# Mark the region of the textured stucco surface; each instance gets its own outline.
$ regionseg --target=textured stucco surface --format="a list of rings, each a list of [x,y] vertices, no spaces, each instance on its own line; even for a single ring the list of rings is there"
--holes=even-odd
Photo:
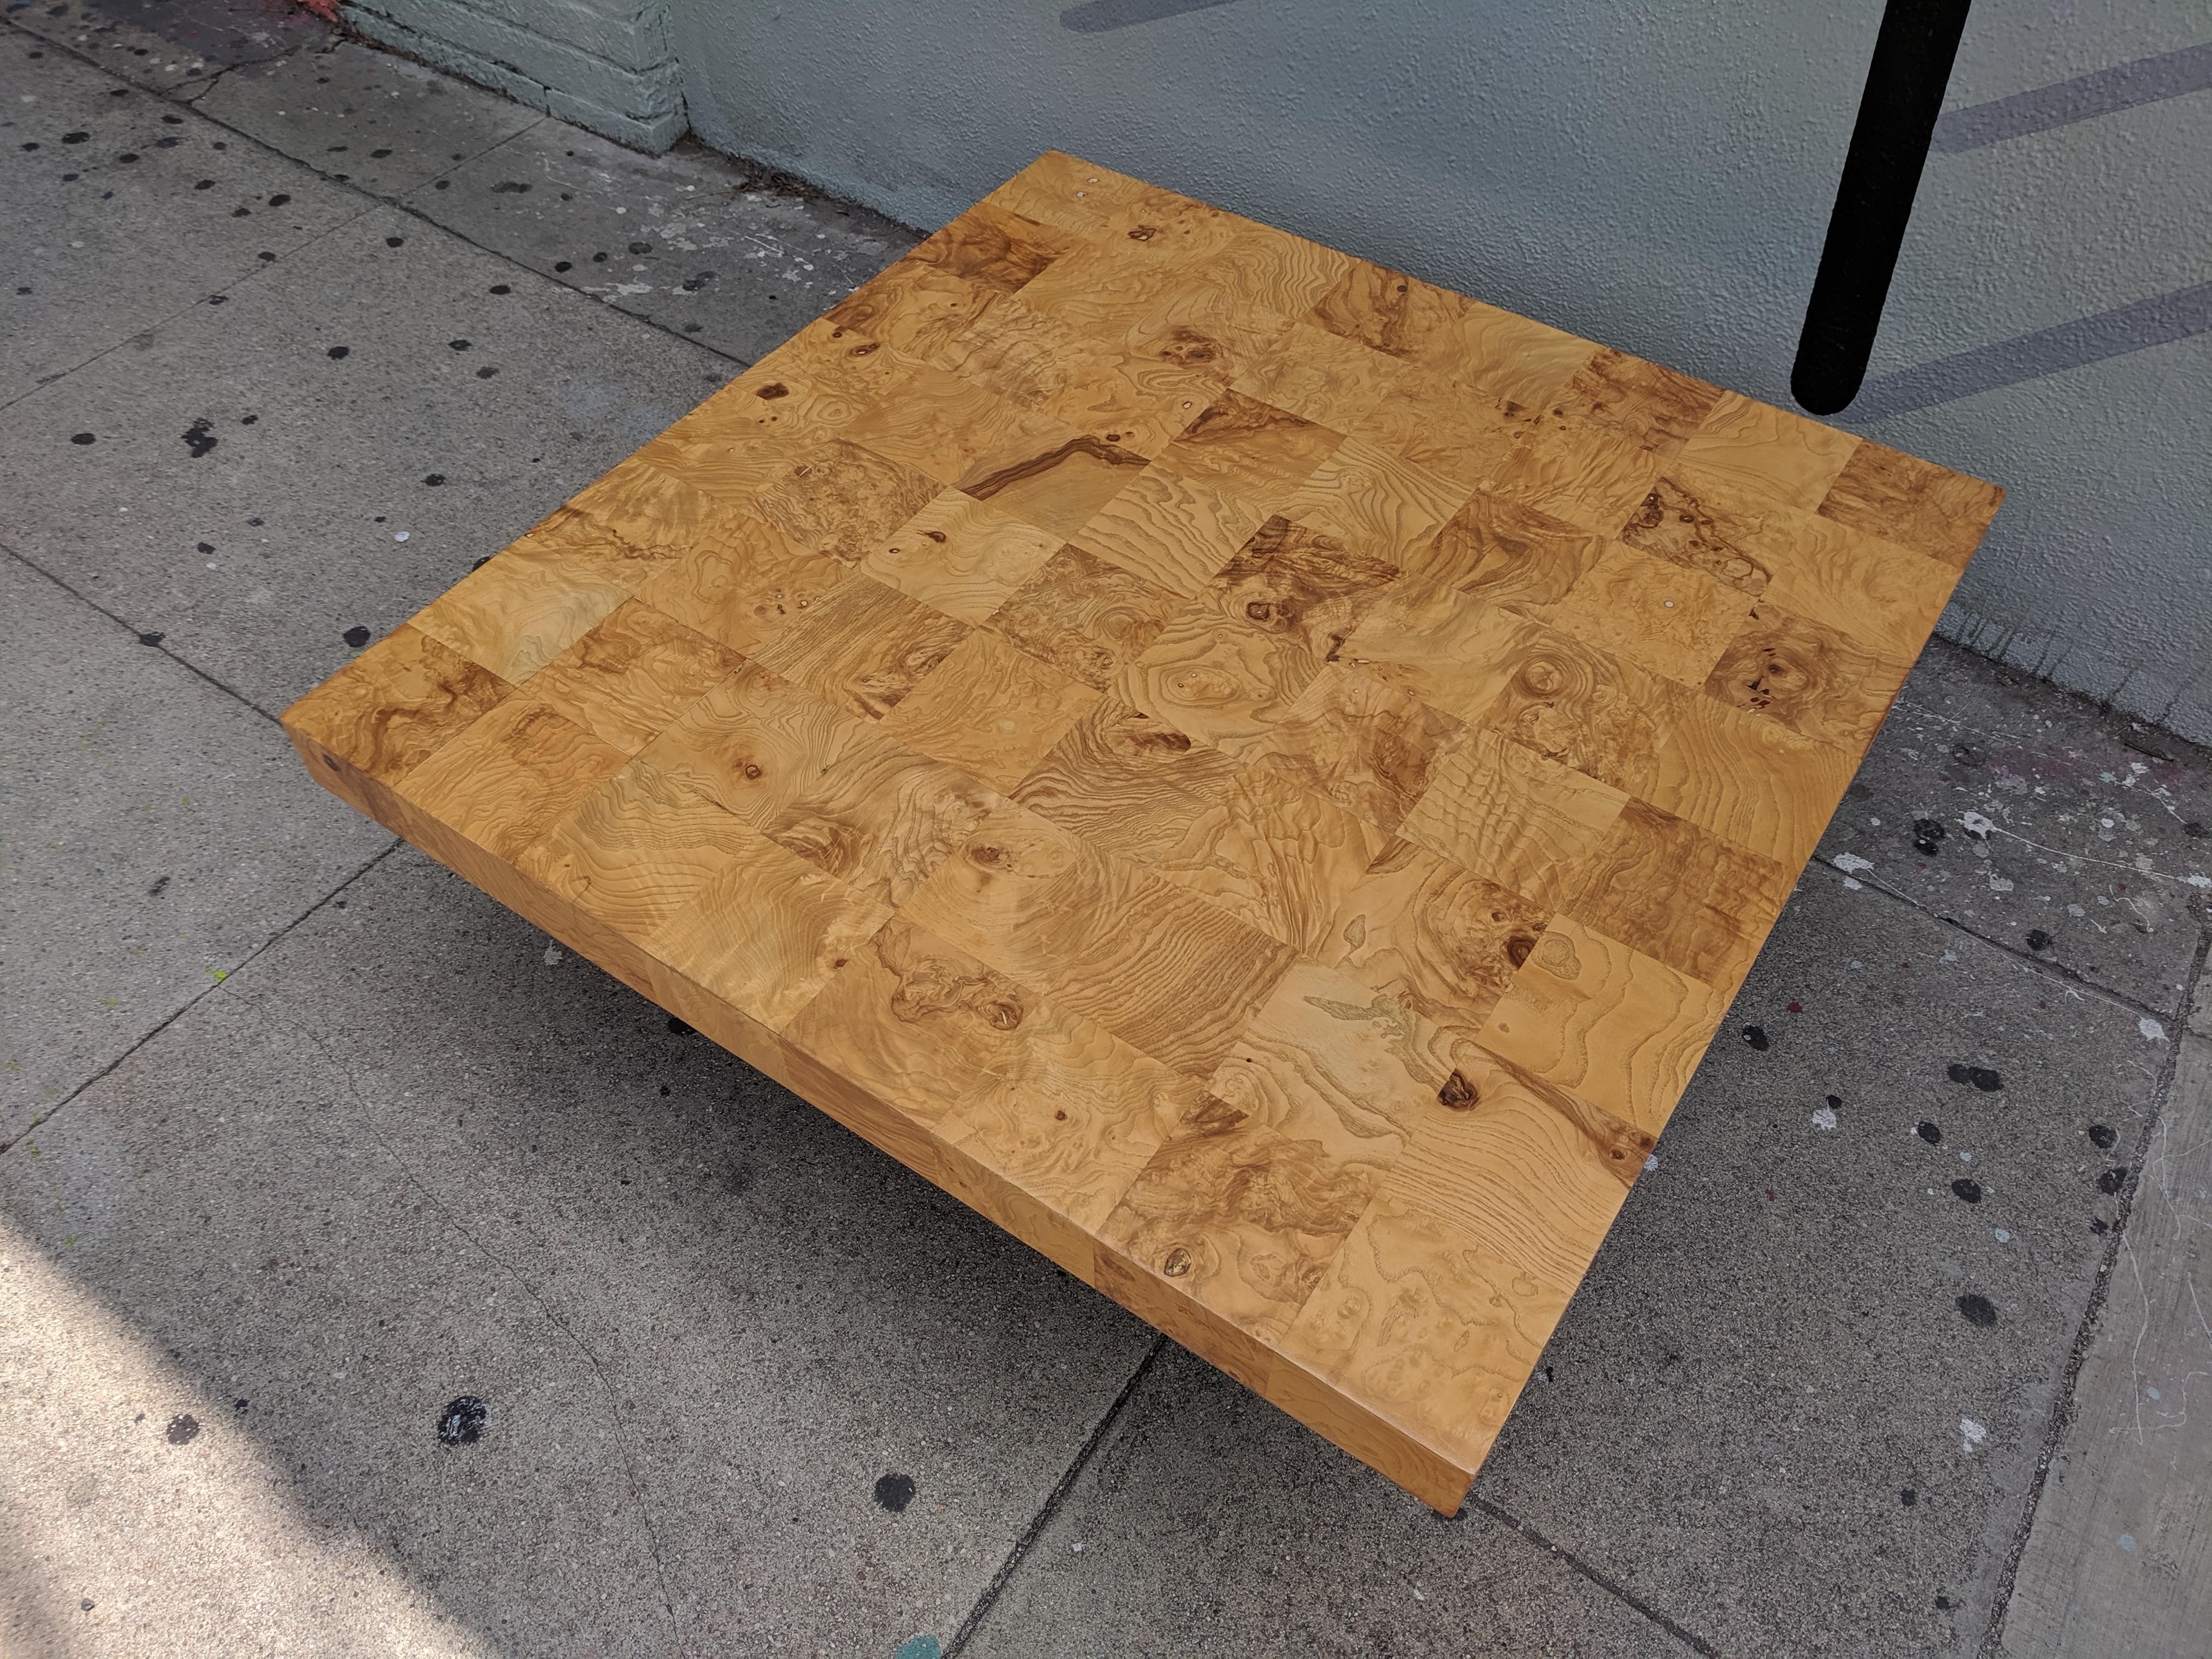
[[[665,0],[343,0],[342,19],[361,34],[611,137],[654,152],[666,149],[687,130],[678,70],[671,49]]]
[[[1765,7],[1744,0],[1573,10],[1423,0],[1352,9],[1321,0],[1244,0],[1091,33],[1066,27],[1054,0],[955,0],[922,9],[836,0],[777,8],[673,0],[668,15],[692,129],[708,143],[788,169],[912,224],[934,227],[1046,147],[1063,148],[1785,404],[1790,364],[1881,6]],[[1885,419],[1838,422],[2007,485],[2012,496],[1942,625],[1950,637],[2200,738],[2212,737],[2212,336],[2203,335]],[[2212,149],[2200,93],[1930,161],[1869,379],[2199,283],[2212,275]],[[1965,107],[2203,40],[2212,29],[2201,6],[2158,0],[2078,9],[1984,0],[1972,16],[1948,101]]]

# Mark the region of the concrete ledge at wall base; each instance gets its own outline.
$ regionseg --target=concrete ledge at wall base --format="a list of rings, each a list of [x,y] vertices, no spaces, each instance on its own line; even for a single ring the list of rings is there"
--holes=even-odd
[[[689,130],[679,73],[671,50],[661,0],[575,0],[547,9],[543,21],[530,27],[511,20],[515,9],[501,0],[376,0],[373,5],[343,0],[337,8],[343,21],[363,37],[626,144],[653,153],[664,152]]]

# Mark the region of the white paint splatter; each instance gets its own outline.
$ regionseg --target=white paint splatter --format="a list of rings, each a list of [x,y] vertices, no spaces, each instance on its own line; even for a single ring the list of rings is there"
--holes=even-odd
[[[2002,1228],[1994,1229],[1994,1236],[1996,1241],[2001,1243],[2010,1243],[2011,1236],[2008,1231]]]
[[[1648,1155],[1642,1170],[1647,1173],[1656,1170],[1658,1166],[1659,1160],[1656,1153]]]
[[[1814,1110],[1811,1115],[1811,1121],[1820,1129],[1832,1131],[1838,1127],[1838,1115],[1832,1108],[1824,1106]]]
[[[549,945],[545,951],[543,958],[547,966],[558,966],[564,959],[564,953],[559,947]]]
[[[1987,1432],[1986,1426],[1970,1418],[1962,1416],[1960,1421],[1960,1427],[1962,1437],[1962,1451],[1971,1453],[1984,1441]]]
[[[1997,828],[1994,821],[1977,811],[1969,811],[1961,815],[1960,822],[1968,833],[1978,837],[1984,837]]]
[[[410,538],[410,532],[402,531],[394,533],[393,538],[396,543],[406,543]]]
[[[1853,878],[1844,877],[1842,884],[1847,890],[1863,890],[1863,884]]]
[[[2154,1018],[2146,1016],[2138,1019],[2138,1032],[2147,1040],[2156,1042],[2164,1041],[2166,1034],[2161,1022]]]
[[[2124,1551],[2134,1553],[2137,1548],[2137,1541],[2131,1534],[2123,1533],[2119,1537],[2118,1541],[2121,1548]]]
[[[2187,885],[2202,890],[2212,889],[2212,878],[2200,874],[2192,874],[2184,878]]]
[[[1850,853],[1840,853],[1834,855],[1831,860],[1834,866],[1848,874],[1870,871],[1875,867],[1871,860]]]

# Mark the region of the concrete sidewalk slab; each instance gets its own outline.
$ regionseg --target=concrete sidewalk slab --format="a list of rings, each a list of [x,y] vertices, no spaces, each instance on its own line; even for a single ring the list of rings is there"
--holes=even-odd
[[[2169,1024],[2187,967],[2212,910],[2212,753],[2074,697],[2054,697],[2048,686],[1937,640],[1922,657],[1815,855],[1989,939],[2131,998]]]
[[[1003,1593],[959,1650],[960,1659],[1088,1659],[1095,1656],[1453,1655],[1462,1659],[1659,1658],[1697,1650],[1511,1527],[1473,1507],[1448,1522],[1181,1347],[1170,1344]]]
[[[112,351],[222,288],[245,280],[362,211],[362,200],[298,168],[275,167],[161,98],[118,86],[110,77],[15,30],[0,29],[0,149],[13,153],[0,176],[0,216],[9,226],[0,256],[0,403],[13,402],[103,352]]]
[[[408,205],[484,246],[744,362],[751,362],[851,292],[919,240],[913,232],[857,206],[830,201],[691,145],[652,158],[557,122],[548,122],[456,168],[451,179],[411,192]]]
[[[226,75],[194,103],[195,109],[342,183],[394,200],[474,243],[741,362],[751,362],[915,245],[916,234],[859,207],[823,198],[793,182],[690,144],[650,157],[530,110],[475,86],[353,41],[337,41]]]
[[[14,1656],[183,1652],[249,1656],[406,1654],[438,1656],[485,1650],[457,1632],[432,1596],[397,1570],[381,1538],[350,1529],[318,1527],[292,1497],[293,1474],[263,1455],[230,1397],[193,1384],[173,1358],[3,1223],[0,1223],[0,1360],[13,1455],[0,1460],[0,1648]]]
[[[291,0],[15,0],[4,9],[7,21],[92,59],[102,71],[152,90],[188,92],[234,65],[267,61],[330,38],[330,27]]]
[[[2212,1431],[2203,1405],[2212,1369],[2212,1327],[2197,1279],[2212,1221],[2212,1041],[2194,1033],[2181,1039],[2165,1109],[2152,1133],[2132,1144],[2142,1160],[2122,1251],[2073,1389],[2074,1410],[2066,1443],[2050,1464],[2006,1612],[2002,1650],[2020,1659],[2082,1659],[2117,1651],[2153,1659],[2185,1659],[2204,1651],[2212,1629]]]
[[[105,357],[0,413],[0,495],[15,504],[8,535],[21,552],[267,710],[280,708],[348,659],[351,630],[383,634],[711,392],[726,377],[726,363],[429,228],[396,209],[377,207],[249,283],[147,332],[143,346]]]
[[[1143,1325],[719,1050],[410,850],[378,865],[0,1162],[0,1218],[178,1364],[209,1400],[250,1401],[222,1421],[283,1470],[316,1528],[365,1535],[489,1647],[515,1652],[801,1650],[877,1654],[963,1617],[1153,1340]],[[433,1431],[447,1401],[467,1394],[489,1401],[491,1426],[477,1445],[447,1449]],[[125,1481],[106,1537],[118,1558],[132,1548]]]
[[[193,102],[194,109],[341,183],[392,200],[546,118],[509,100],[360,43],[334,38],[263,65],[240,69],[224,76]]]
[[[393,840],[327,796],[303,775],[289,743],[276,727],[3,552],[0,556],[0,1146],[232,969]]]

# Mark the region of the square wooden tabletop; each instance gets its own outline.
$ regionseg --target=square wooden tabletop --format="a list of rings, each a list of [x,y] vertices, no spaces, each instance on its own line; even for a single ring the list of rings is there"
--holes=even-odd
[[[1997,505],[1995,487],[1069,156],[1049,153],[765,359],[291,708],[285,722],[316,776],[348,800],[1443,1511],[1455,1510]]]

